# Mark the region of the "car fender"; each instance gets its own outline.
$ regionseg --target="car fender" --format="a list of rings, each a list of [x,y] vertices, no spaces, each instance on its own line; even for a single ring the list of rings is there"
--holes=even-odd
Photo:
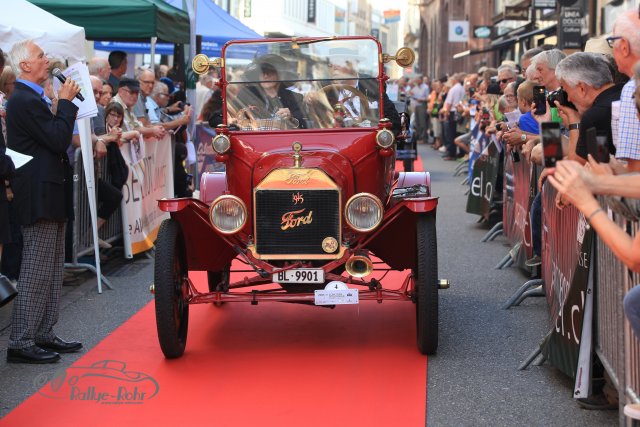
[[[227,185],[226,172],[204,172],[200,181],[200,195],[199,197],[202,202],[209,204],[219,196],[223,194],[227,189]]]

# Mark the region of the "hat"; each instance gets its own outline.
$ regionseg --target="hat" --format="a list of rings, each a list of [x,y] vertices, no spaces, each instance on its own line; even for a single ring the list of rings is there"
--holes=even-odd
[[[172,79],[168,77],[161,77],[159,80],[167,86],[169,94],[172,94],[178,90],[176,89]]]
[[[132,91],[140,91],[140,86],[138,80],[132,79],[127,77],[123,77],[119,82],[118,89],[125,87]]]
[[[285,59],[278,55],[274,54],[265,54],[255,59],[246,69],[245,74],[249,80],[259,80],[262,72],[266,69],[272,69],[276,71],[278,75],[278,80],[283,81],[294,80],[298,78],[298,74],[292,70],[294,65],[288,63]]]
[[[585,45],[584,52],[597,53],[609,55],[613,55],[613,49],[609,45],[605,38],[592,38],[587,41]]]

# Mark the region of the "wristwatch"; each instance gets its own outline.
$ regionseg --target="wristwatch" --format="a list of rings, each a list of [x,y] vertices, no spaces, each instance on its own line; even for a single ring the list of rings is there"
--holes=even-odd
[[[527,138],[526,134],[522,133],[524,134],[521,134],[520,138],[521,142],[526,142]]]
[[[580,123],[578,122],[574,123],[569,124],[568,129],[571,130],[578,130],[580,127]]]

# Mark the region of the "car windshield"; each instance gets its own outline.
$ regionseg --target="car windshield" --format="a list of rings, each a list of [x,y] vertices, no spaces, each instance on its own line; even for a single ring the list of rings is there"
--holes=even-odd
[[[375,127],[380,119],[379,62],[378,43],[371,39],[312,39],[271,42],[232,42],[227,46],[224,57],[225,65],[227,124],[236,126],[241,130],[266,130]]]

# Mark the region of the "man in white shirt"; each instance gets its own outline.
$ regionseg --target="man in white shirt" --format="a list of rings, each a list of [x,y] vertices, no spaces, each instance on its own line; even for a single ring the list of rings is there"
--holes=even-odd
[[[426,138],[427,122],[426,107],[429,94],[429,87],[424,83],[421,76],[417,76],[412,83],[413,83],[410,93],[410,103],[412,111],[414,115],[414,121],[416,132],[416,139],[418,143],[424,143]]]
[[[441,113],[446,120],[443,124],[444,144],[446,148],[446,154],[442,159],[449,160],[454,160],[457,156],[457,147],[454,142],[455,138],[458,136],[456,132],[456,120],[455,107],[462,101],[465,92],[462,83],[466,75],[463,73],[458,73],[453,75],[452,79],[455,83],[448,92],[442,108]]]

